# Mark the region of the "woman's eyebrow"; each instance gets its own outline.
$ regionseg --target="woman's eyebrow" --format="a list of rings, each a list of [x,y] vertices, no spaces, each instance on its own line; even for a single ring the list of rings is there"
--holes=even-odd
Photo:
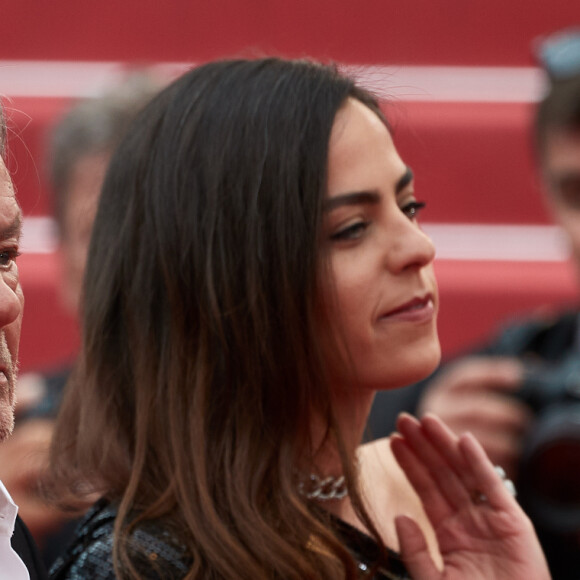
[[[405,172],[402,176],[397,183],[395,187],[395,193],[398,194],[407,187],[408,184],[414,179],[414,175],[412,170],[408,165]]]
[[[348,205],[371,204],[376,204],[380,202],[380,197],[378,193],[374,191],[360,191],[358,192],[351,192],[331,197],[325,200],[324,205],[324,211],[327,212],[341,206]]]
[[[327,212],[344,205],[377,204],[380,200],[380,195],[375,191],[361,191],[357,192],[350,192],[335,196],[325,200],[324,205],[324,211]],[[405,172],[397,182],[395,186],[395,193],[398,194],[406,188],[409,183],[414,179],[413,171],[407,165]]]

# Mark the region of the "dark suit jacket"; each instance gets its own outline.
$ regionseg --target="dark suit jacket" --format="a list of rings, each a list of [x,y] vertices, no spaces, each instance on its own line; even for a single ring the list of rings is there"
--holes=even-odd
[[[12,548],[16,551],[28,569],[31,580],[47,580],[48,576],[44,566],[41,560],[35,543],[28,530],[25,525],[19,517],[16,518],[14,533],[11,539]]]

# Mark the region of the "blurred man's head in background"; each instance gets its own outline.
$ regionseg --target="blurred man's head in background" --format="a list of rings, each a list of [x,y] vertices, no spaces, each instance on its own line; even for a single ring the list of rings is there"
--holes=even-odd
[[[539,57],[549,79],[549,87],[545,96],[538,106],[535,125],[536,148],[547,194],[548,202],[556,219],[568,235],[577,265],[580,270],[580,29],[558,33],[544,41],[539,47]]]
[[[138,71],[128,75],[125,80],[101,96],[82,100],[71,108],[57,124],[52,132],[49,150],[49,175],[54,197],[54,211],[59,233],[63,262],[64,281],[61,286],[64,306],[76,315],[81,292],[83,276],[91,231],[101,187],[110,156],[136,113],[150,100],[163,84],[145,71]]]

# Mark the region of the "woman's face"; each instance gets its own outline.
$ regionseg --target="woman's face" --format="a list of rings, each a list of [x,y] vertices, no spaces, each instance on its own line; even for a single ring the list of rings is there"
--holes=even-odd
[[[423,378],[433,371],[441,358],[436,326],[438,303],[437,289],[432,264],[435,252],[432,242],[418,227],[416,215],[420,207],[415,197],[412,173],[398,155],[388,130],[376,114],[357,100],[350,99],[338,113],[332,129],[329,146],[328,188],[323,219],[323,238],[333,280],[323,285],[326,310],[345,362],[355,375],[344,378],[342,368],[335,380],[374,390],[400,387]]]

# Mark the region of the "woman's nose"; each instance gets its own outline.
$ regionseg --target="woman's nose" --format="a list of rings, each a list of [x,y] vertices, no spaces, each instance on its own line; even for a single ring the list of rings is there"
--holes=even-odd
[[[416,222],[408,221],[399,231],[399,235],[396,236],[389,253],[389,267],[396,272],[408,269],[424,267],[432,263],[435,257],[435,248],[432,241],[419,227]]]

